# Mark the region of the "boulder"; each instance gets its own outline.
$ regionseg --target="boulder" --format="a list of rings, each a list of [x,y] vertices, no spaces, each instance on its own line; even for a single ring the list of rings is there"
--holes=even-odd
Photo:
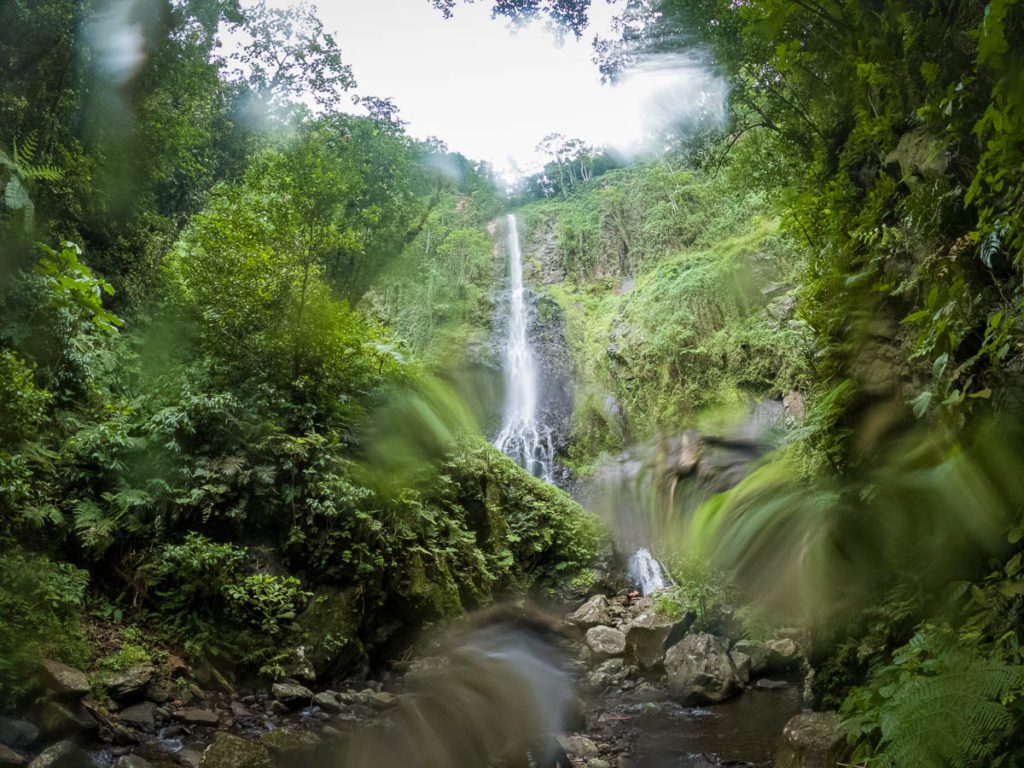
[[[665,644],[672,630],[674,622],[651,611],[639,614],[625,629],[625,656],[642,669],[647,670],[653,669],[663,663],[665,655]]]
[[[598,625],[605,625],[610,623],[609,607],[607,598],[603,595],[595,595],[570,615],[569,621],[585,630]]]
[[[155,731],[157,705],[150,701],[144,701],[140,703],[122,710],[118,715],[119,719],[123,722],[150,732]]]
[[[24,766],[28,762],[26,758],[14,750],[0,743],[0,766],[6,768],[11,767]]]
[[[89,678],[81,671],[60,662],[49,660],[43,660],[40,665],[40,675],[45,686],[60,696],[81,696],[89,692],[90,688]]]
[[[768,663],[770,651],[767,645],[747,640],[740,640],[735,643],[732,650],[737,653],[741,653],[747,656],[750,660],[750,674],[755,675],[765,672],[768,668]]]
[[[729,655],[736,669],[739,685],[744,686],[749,682],[751,674],[751,660],[749,656],[740,651],[734,649]]]
[[[200,764],[201,768],[272,768],[270,754],[262,743],[243,739],[225,732],[218,732],[214,737],[213,741],[202,754]]]
[[[624,653],[626,638],[622,631],[608,626],[601,625],[590,628],[587,632],[585,640],[588,647],[596,659],[603,659],[614,656],[620,656]]]
[[[42,732],[50,739],[59,738],[84,739],[98,729],[97,723],[83,707],[79,704],[68,706],[55,701],[49,701],[44,704],[40,712],[40,724]]]
[[[0,716],[0,744],[16,750],[28,750],[38,741],[40,733],[36,726],[27,721]]]
[[[755,688],[759,690],[774,691],[783,690],[790,687],[790,683],[786,681],[774,680],[764,678],[759,680],[755,684]]]
[[[791,669],[798,667],[801,661],[800,651],[795,641],[789,638],[782,638],[768,642],[768,648],[769,652],[767,664],[768,670],[779,671]]]
[[[144,688],[143,695],[145,698],[158,704],[164,704],[173,700],[176,694],[175,688],[170,682],[163,680],[153,680]]]
[[[587,682],[590,688],[596,692],[600,692],[611,686],[621,683],[627,674],[623,660],[620,658],[612,658],[602,663],[593,671],[587,676]]]
[[[142,690],[153,678],[155,670],[151,664],[141,664],[129,667],[123,670],[107,674],[103,679],[103,686],[109,696],[115,700],[124,699]]]
[[[600,754],[597,745],[588,737],[581,735],[571,735],[569,736],[559,736],[558,740],[565,752],[576,757],[589,758],[596,758]]]
[[[844,756],[845,738],[839,726],[839,715],[834,712],[807,712],[798,714],[788,721],[783,731],[783,736],[775,760],[775,768],[833,768]]]
[[[202,761],[202,752],[197,748],[193,746],[186,746],[178,752],[175,756],[179,765],[183,766],[183,768],[199,768]]]
[[[312,662],[309,658],[305,646],[300,646],[293,650],[284,664],[284,674],[291,678],[311,683],[315,682],[317,678],[316,670]]]
[[[315,694],[312,699],[312,704],[327,712],[334,713],[340,712],[344,708],[338,699],[338,694],[332,691],[324,691]]]
[[[323,741],[318,735],[310,731],[290,728],[279,728],[272,731],[266,732],[261,735],[259,742],[269,753],[273,762],[284,768],[288,766],[314,764],[310,757],[323,747]]]
[[[97,768],[96,764],[86,752],[71,742],[67,741],[61,741],[49,747],[29,763],[29,768]]]
[[[212,710],[200,709],[188,709],[178,714],[178,717],[185,722],[190,724],[208,727],[216,727],[219,723],[220,718],[218,714]]]
[[[304,686],[296,682],[285,681],[272,684],[272,694],[275,699],[290,706],[297,705],[306,705],[310,703],[313,697],[313,692]]]
[[[726,699],[738,692],[741,686],[735,665],[728,652],[728,643],[727,639],[707,634],[692,634],[686,636],[666,653],[665,664],[669,688],[673,695],[686,703],[716,703]]]

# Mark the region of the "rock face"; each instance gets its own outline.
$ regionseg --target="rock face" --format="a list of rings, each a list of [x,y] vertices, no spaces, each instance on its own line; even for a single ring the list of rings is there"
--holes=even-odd
[[[29,764],[29,768],[96,768],[96,763],[90,758],[88,754],[71,742],[64,741],[53,745],[40,754]]]
[[[624,653],[626,640],[625,635],[620,630],[607,626],[594,626],[586,632],[586,644],[596,659],[600,659],[615,656],[620,656]]]
[[[31,748],[39,738],[39,729],[30,722],[6,717],[0,717],[0,744],[16,750],[26,750]]]
[[[666,653],[665,664],[669,688],[673,695],[686,703],[721,702],[736,693],[741,687],[736,667],[728,652],[728,643],[726,639],[707,634],[692,634],[686,636]]]
[[[202,768],[272,768],[272,763],[267,749],[259,742],[249,741],[224,732],[216,733],[213,743],[203,752],[200,764]]]
[[[785,726],[782,740],[775,761],[776,768],[833,768],[843,756],[845,739],[839,727],[839,715],[834,712],[805,712],[794,716]]]
[[[598,625],[605,625],[610,624],[611,620],[607,598],[603,595],[595,595],[571,614],[569,621],[585,630]]]
[[[57,694],[63,696],[82,696],[90,691],[90,683],[88,677],[81,671],[60,662],[45,660],[40,664],[40,672],[44,685]]]
[[[650,670],[660,665],[665,659],[665,643],[671,632],[675,622],[651,612],[646,612],[641,614],[625,628],[625,656],[643,670]]]
[[[80,705],[68,706],[54,701],[50,701],[43,705],[40,716],[40,725],[43,732],[48,738],[67,738],[80,739],[97,730],[97,723]]]

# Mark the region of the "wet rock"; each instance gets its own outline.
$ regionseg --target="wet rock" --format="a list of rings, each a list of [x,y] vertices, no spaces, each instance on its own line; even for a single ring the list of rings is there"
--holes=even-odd
[[[97,723],[81,705],[68,706],[54,701],[44,703],[40,713],[40,724],[42,732],[50,739],[66,737],[76,739],[83,739],[98,730]]]
[[[150,701],[145,701],[122,710],[118,716],[120,720],[124,722],[150,732],[155,731],[157,705]]]
[[[270,710],[273,714],[284,716],[292,713],[289,707],[280,701],[274,700],[269,704]]]
[[[636,617],[625,629],[625,656],[646,671],[652,669],[663,663],[665,655],[665,644],[672,630],[674,622],[653,612],[645,612]]]
[[[729,655],[736,669],[738,681],[741,686],[745,686],[749,682],[751,674],[751,660],[749,656],[740,651],[734,649]]]
[[[624,662],[621,658],[613,658],[602,663],[593,671],[587,676],[587,682],[590,688],[597,692],[602,691],[611,686],[620,684],[625,677],[626,673]]]
[[[230,705],[230,709],[233,717],[239,718],[240,717],[248,717],[252,715],[252,713],[250,709],[240,701],[232,701]]]
[[[208,727],[216,727],[219,723],[219,717],[217,713],[211,710],[203,709],[190,709],[179,712],[178,717],[185,722],[194,725]]]
[[[154,666],[147,664],[133,666],[126,669],[108,674],[103,680],[103,685],[109,696],[116,700],[124,699],[141,690],[148,684],[153,677],[155,671]]]
[[[113,768],[151,768],[152,763],[137,755],[124,755],[126,756],[119,757],[113,765]]]
[[[733,653],[741,653],[747,656],[750,660],[750,674],[755,675],[765,672],[768,668],[768,662],[770,651],[767,645],[747,640],[740,640],[733,645]]]
[[[668,651],[665,662],[669,687],[673,695],[687,703],[720,702],[738,692],[740,685],[736,668],[728,652],[728,643],[726,639],[708,634],[692,634],[685,637]]]
[[[648,682],[644,682],[639,685],[630,694],[630,698],[636,701],[643,702],[656,702],[665,700],[666,696],[665,691]]]
[[[307,762],[310,756],[322,747],[323,743],[319,736],[313,732],[288,728],[281,728],[261,734],[260,743],[268,752],[274,762],[284,766],[290,766]]]
[[[145,698],[158,704],[164,704],[171,701],[175,698],[175,688],[168,682],[160,680],[149,682],[142,693]]]
[[[335,713],[342,711],[343,707],[337,698],[338,694],[332,691],[323,691],[314,695],[312,701],[313,704],[326,712]]]
[[[272,694],[275,699],[290,706],[310,704],[313,696],[313,692],[304,686],[296,682],[279,682],[272,685]]]
[[[38,728],[30,722],[6,717],[0,717],[0,744],[16,750],[28,750],[38,741],[40,733]]]
[[[29,768],[97,768],[96,764],[86,752],[71,742],[67,741],[61,741],[49,747],[29,763]]]
[[[585,736],[579,735],[573,735],[569,736],[559,736],[558,740],[565,752],[571,755],[584,758],[597,758],[599,754],[599,750],[595,742]]]
[[[768,670],[784,670],[796,668],[801,660],[801,654],[795,641],[789,638],[781,638],[769,642]]]
[[[839,726],[839,715],[834,712],[805,712],[795,716],[786,724],[775,762],[776,768],[833,768],[841,759],[844,753],[845,737]]]
[[[14,750],[0,743],[0,766],[8,767],[11,766],[23,766],[28,762],[26,758]]]
[[[273,768],[269,753],[262,743],[246,740],[224,732],[220,732],[215,735],[213,742],[202,754],[200,764],[201,768]]]
[[[197,748],[189,746],[182,749],[175,755],[177,762],[185,768],[199,768],[202,761],[202,752]]]
[[[609,624],[611,620],[608,609],[608,599],[603,595],[595,595],[570,615],[569,621],[585,630],[595,626]]]
[[[586,643],[595,658],[602,659],[613,656],[620,656],[624,653],[626,639],[624,633],[617,629],[607,626],[599,625],[588,630],[586,634]]]
[[[82,696],[90,691],[90,683],[88,677],[81,671],[60,662],[49,660],[43,660],[40,665],[40,672],[42,680],[45,686],[57,694],[63,696]]]
[[[755,684],[755,688],[759,690],[772,691],[781,690],[791,687],[790,683],[786,681],[774,680],[764,678],[759,680]]]

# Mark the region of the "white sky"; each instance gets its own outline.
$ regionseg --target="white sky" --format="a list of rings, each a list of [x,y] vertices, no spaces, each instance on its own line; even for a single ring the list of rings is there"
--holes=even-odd
[[[595,144],[626,148],[662,121],[692,109],[709,87],[710,75],[686,57],[653,67],[614,88],[602,85],[590,44],[595,33],[607,34],[616,8],[604,0],[595,0],[590,12],[591,24],[582,41],[568,35],[561,48],[541,22],[513,30],[506,19],[491,19],[489,2],[456,5],[453,18],[447,20],[426,0],[320,0],[317,8],[326,28],[336,35],[345,61],[352,66],[360,95],[393,98],[414,137],[437,136],[470,158],[490,161],[502,173],[510,176],[516,167],[527,173],[536,170],[540,159],[534,148],[546,133],[557,132]],[[290,0],[269,0],[282,6]]]

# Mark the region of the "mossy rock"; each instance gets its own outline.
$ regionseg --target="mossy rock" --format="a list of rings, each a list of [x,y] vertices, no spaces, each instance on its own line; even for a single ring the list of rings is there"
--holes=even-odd
[[[367,662],[367,655],[358,633],[363,618],[358,596],[355,589],[341,589],[326,587],[319,589],[308,607],[297,621],[310,640],[305,649],[307,658],[321,677],[341,676],[351,669]]]
[[[213,743],[203,752],[200,764],[201,768],[274,768],[267,748],[261,742],[249,741],[227,733],[220,732],[215,735]]]

